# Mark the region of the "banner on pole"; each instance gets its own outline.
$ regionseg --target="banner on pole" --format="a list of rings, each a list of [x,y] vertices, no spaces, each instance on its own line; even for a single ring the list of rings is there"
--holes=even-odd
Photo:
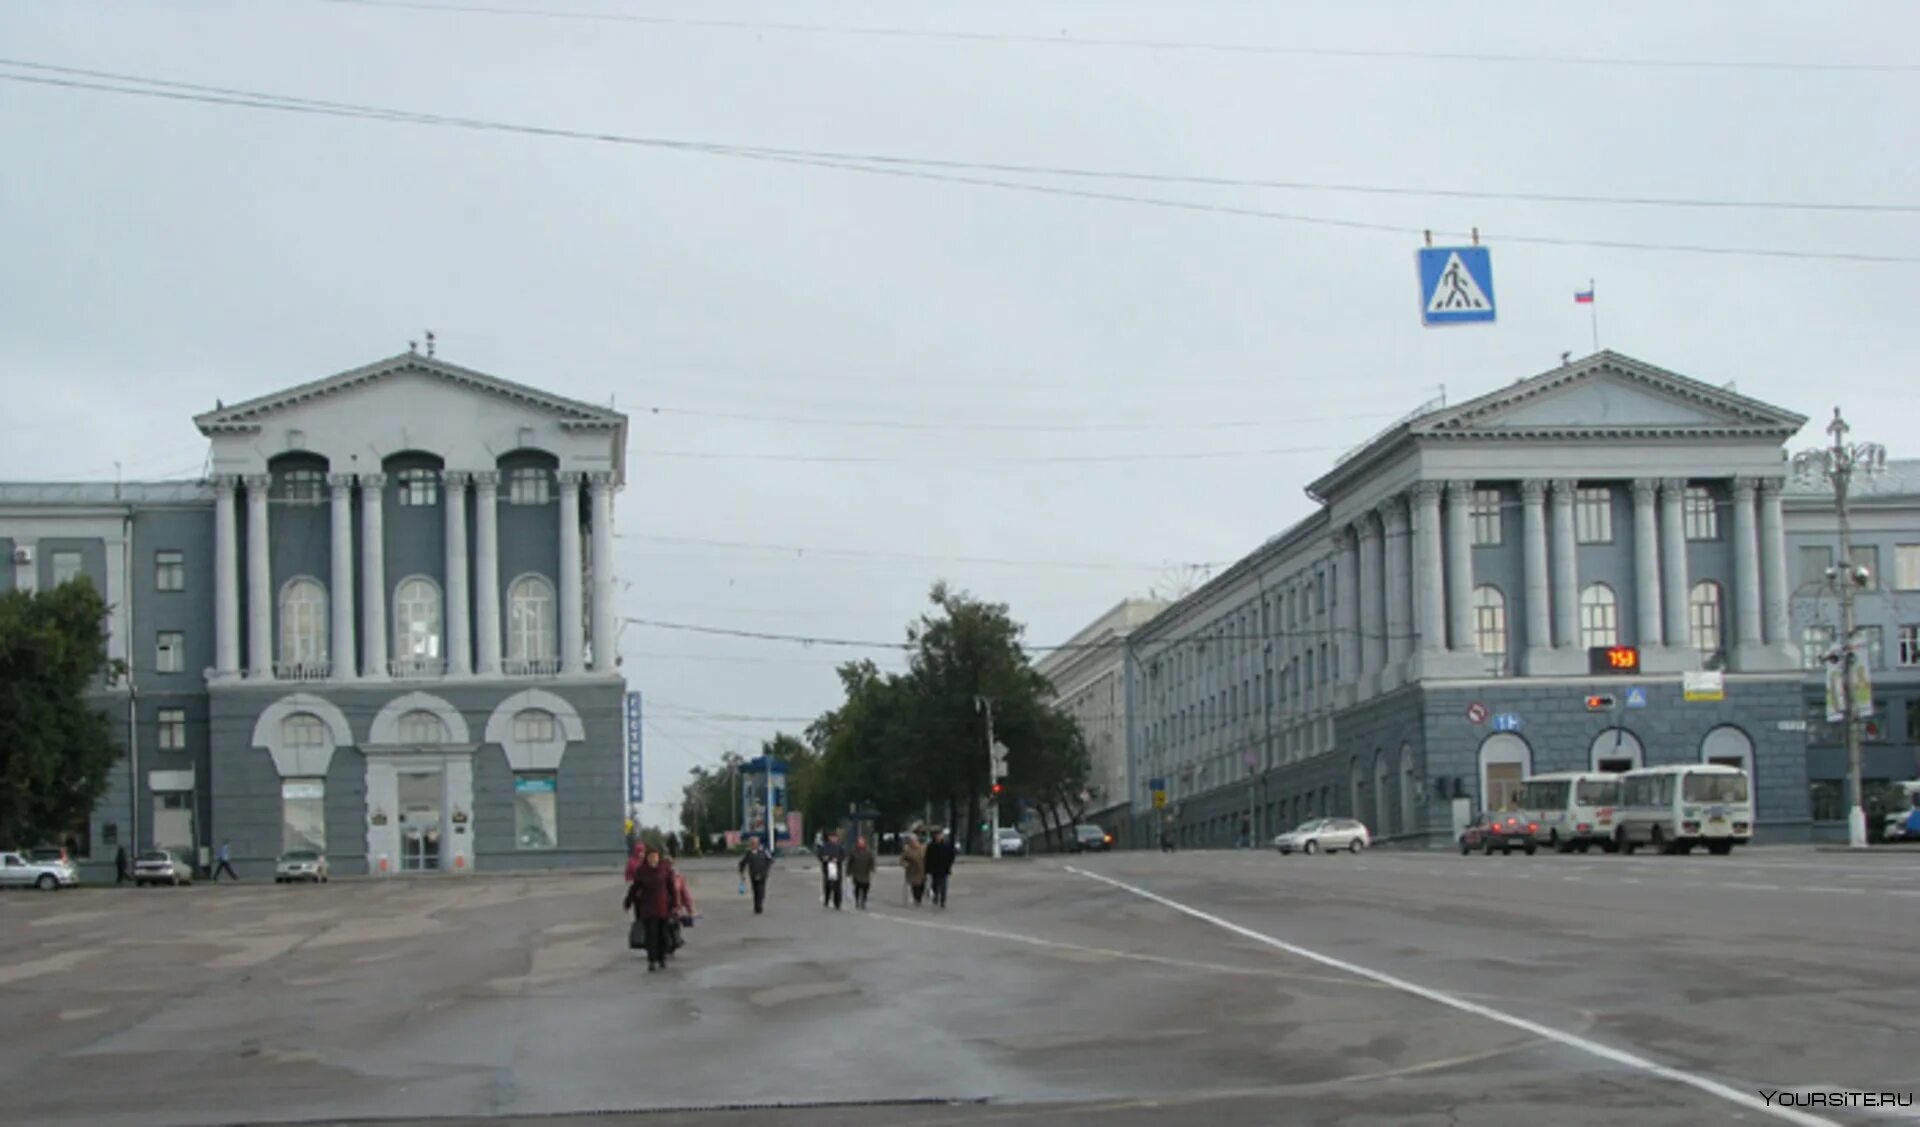
[[[1838,645],[1830,650],[1827,657],[1826,686],[1827,719],[1831,722],[1843,722],[1846,718],[1845,693],[1850,690],[1856,715],[1865,718],[1873,715],[1872,691],[1867,646],[1863,640],[1855,640],[1846,648],[1852,651],[1851,684],[1843,689],[1843,682],[1848,677],[1845,653]]]

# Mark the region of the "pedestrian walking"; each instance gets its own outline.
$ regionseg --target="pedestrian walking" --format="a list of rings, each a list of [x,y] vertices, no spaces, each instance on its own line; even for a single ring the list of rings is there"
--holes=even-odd
[[[647,846],[645,840],[635,840],[631,846],[625,870],[625,878],[628,884],[632,883],[640,866],[644,862]]]
[[[630,934],[630,946],[643,946],[648,953],[648,970],[652,972],[664,967],[667,958],[668,924],[676,909],[676,874],[657,846],[649,846],[623,901],[623,908],[631,908],[636,916],[635,931]]]
[[[231,864],[231,856],[230,841],[223,839],[217,853],[218,863],[213,875],[213,881],[217,884],[222,873],[229,875],[236,883],[240,879]]]
[[[932,903],[935,908],[946,909],[949,880],[957,859],[957,849],[942,829],[937,828],[932,831],[932,842],[926,849],[925,863],[932,890]]]
[[[741,858],[738,869],[743,878],[742,892],[746,891],[746,884],[751,883],[753,897],[753,908],[755,915],[763,913],[768,878],[774,863],[774,858],[756,835],[749,838],[748,852]]]
[[[906,888],[911,894],[913,905],[922,905],[926,890],[927,876],[926,861],[927,847],[915,833],[904,836],[900,863],[904,870]]]
[[[670,860],[678,861],[678,836],[674,834],[668,834],[666,837],[666,843],[667,853]]]
[[[854,849],[847,861],[847,874],[853,880],[856,910],[866,910],[873,876],[878,860],[864,837],[857,837]]]
[[[688,883],[683,873],[674,868],[672,877],[675,899],[674,913],[670,921],[668,951],[669,958],[687,944],[682,933],[693,926],[696,914]]]
[[[124,845],[116,849],[116,884],[126,883],[130,878],[130,870],[128,853]]]
[[[839,843],[838,831],[827,832],[824,842],[819,846],[818,852],[823,878],[823,910],[830,906],[836,911],[842,908],[844,873],[846,858],[845,848]]]

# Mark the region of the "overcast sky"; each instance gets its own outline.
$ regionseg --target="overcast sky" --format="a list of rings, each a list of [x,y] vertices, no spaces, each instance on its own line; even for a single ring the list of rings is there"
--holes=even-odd
[[[1381,225],[1385,231],[541,136],[309,115],[0,81],[0,479],[195,476],[206,453],[191,414],[395,354],[430,327],[445,359],[631,413],[630,478],[617,509],[626,616],[852,640],[898,639],[936,577],[1011,604],[1037,644],[1059,642],[1123,597],[1141,595],[1181,563],[1229,562],[1310,510],[1301,488],[1343,451],[1444,389],[1459,401],[1591,350],[1590,315],[1571,295],[1595,278],[1601,345],[1822,419],[1843,403],[1857,432],[1911,456],[1920,165],[1911,112],[1920,101],[1920,8],[1903,0],[1820,5],[1746,0],[1308,4],[1091,0],[764,4],[479,0],[533,15],[307,0],[17,0],[0,7],[0,55],[10,60],[533,126],[746,146],[1203,177],[1502,193],[1906,206],[1906,212],[1639,206],[1084,179],[948,167],[942,174]],[[833,664],[862,651],[710,637],[629,624],[621,640],[627,675],[646,695],[649,799],[676,799],[688,766],[799,726],[699,715],[810,716],[838,702]],[[1493,249],[1498,325],[1431,330],[1419,326],[1412,231],[1476,227]],[[1604,248],[1610,242],[1905,256],[1893,263]],[[1846,64],[1852,67],[1644,66],[1638,62]]]

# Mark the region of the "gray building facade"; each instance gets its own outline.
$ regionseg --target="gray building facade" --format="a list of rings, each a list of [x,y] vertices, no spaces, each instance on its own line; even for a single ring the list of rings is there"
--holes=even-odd
[[[117,719],[128,758],[77,840],[94,875],[109,875],[116,848],[170,847],[199,858],[226,841],[243,876],[265,876],[286,849],[324,849],[337,873],[459,872],[611,862],[624,851],[624,680],[617,665],[612,551],[613,497],[624,481],[625,416],[412,353],[199,415],[212,470],[204,481],[100,485],[0,484],[0,587],[46,588],[84,574],[110,603],[109,656],[126,661],[129,676],[100,688],[100,706]]]
[[[1807,693],[1786,528],[1787,442],[1805,417],[1612,352],[1601,352],[1456,406],[1427,405],[1342,459],[1307,490],[1321,508],[1140,628],[1128,641],[1131,780],[1138,841],[1170,828],[1185,845],[1230,845],[1248,831],[1261,840],[1312,815],[1345,814],[1365,820],[1379,841],[1418,847],[1449,845],[1466,811],[1508,804],[1526,774],[1697,761],[1733,762],[1753,772],[1762,840],[1802,839],[1817,832],[1810,809]],[[1153,813],[1156,789],[1170,805]]]

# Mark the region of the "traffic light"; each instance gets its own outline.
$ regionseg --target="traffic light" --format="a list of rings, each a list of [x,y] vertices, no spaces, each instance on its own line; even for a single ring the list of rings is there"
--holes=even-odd
[[[1604,711],[1612,709],[1615,704],[1615,698],[1611,695],[1591,695],[1586,698],[1586,707],[1588,711]]]
[[[992,793],[996,798],[1002,795],[1004,788],[1002,784],[996,780],[992,786]]]

